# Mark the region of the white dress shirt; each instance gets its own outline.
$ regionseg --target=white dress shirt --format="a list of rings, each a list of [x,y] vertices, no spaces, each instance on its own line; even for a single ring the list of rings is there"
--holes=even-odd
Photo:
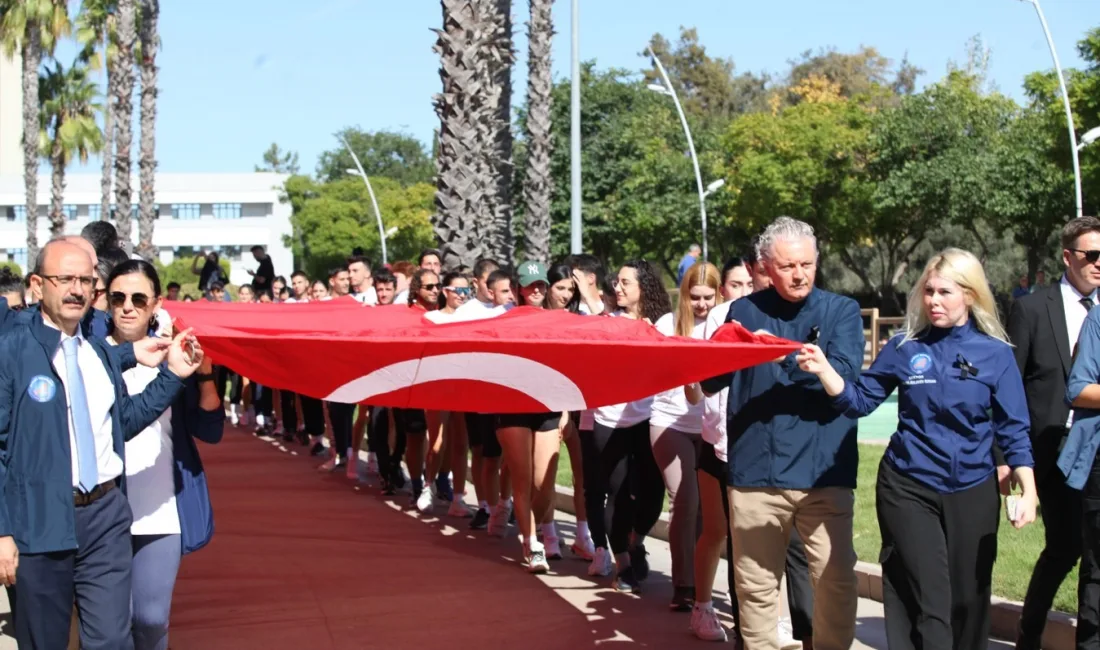
[[[78,327],[74,337],[61,333],[61,341],[74,338],[78,340],[77,362],[83,378],[94,438],[99,484],[118,478],[124,471],[123,460],[113,449],[113,427],[111,413],[115,400],[114,388],[110,376],[92,345],[86,340]],[[65,389],[68,411],[69,435],[71,454],[72,482],[74,487],[79,486],[79,474],[78,457],[72,413],[72,402],[67,373],[67,365],[63,348],[60,343],[52,358],[53,366]]]
[[[1066,320],[1068,337],[1071,355],[1075,353],[1080,332],[1088,313],[1087,309],[1079,302],[1086,296],[1078,291],[1064,275],[1059,284],[1063,300],[1064,312]],[[1088,296],[1095,305],[1097,298],[1097,291],[1093,290]],[[1073,413],[1072,408],[1066,425],[1068,429],[1073,424]]]
[[[135,535],[164,535],[181,533],[176,501],[175,472],[171,422],[172,410],[170,406],[158,419],[125,444],[127,487],[127,494],[133,515],[131,533]],[[128,395],[140,394],[159,374],[159,369],[139,365],[123,373]]]
[[[376,289],[372,286],[365,291],[360,293],[352,293],[351,296],[360,303],[369,306],[374,306],[378,304]]]

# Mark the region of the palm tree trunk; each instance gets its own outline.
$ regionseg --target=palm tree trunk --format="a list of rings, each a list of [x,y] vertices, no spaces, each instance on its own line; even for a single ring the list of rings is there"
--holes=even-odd
[[[106,53],[109,48],[110,36],[115,30],[115,18],[113,14],[108,16],[103,35],[103,42],[106,76],[106,100],[104,104],[104,148],[102,154],[101,200],[101,220],[110,220],[113,156],[115,140],[114,123],[114,109],[113,98],[117,92],[116,83],[117,59],[110,59]]]
[[[121,244],[128,253],[132,250],[131,230],[132,222],[131,172],[132,164],[132,126],[134,70],[134,48],[136,39],[135,0],[119,0],[117,9],[119,47],[116,92],[112,99],[115,103],[115,201],[116,207],[115,222]]]
[[[486,195],[486,179],[482,173],[483,161],[479,118],[482,114],[479,103],[483,98],[484,67],[482,56],[477,56],[482,36],[482,12],[479,5],[484,0],[441,0],[443,15],[443,28],[436,30],[437,42],[433,49],[440,55],[440,75],[443,91],[432,99],[440,121],[436,162],[437,172],[436,213],[433,217],[433,227],[441,245],[444,265],[449,268],[461,264],[471,266],[488,251],[479,220]]]
[[[51,205],[49,214],[51,237],[57,237],[64,234],[66,222],[66,218],[63,210],[64,202],[65,176],[65,162],[64,151],[59,133],[63,122],[58,118],[49,156],[52,168],[52,177]]]
[[[529,55],[528,59],[527,134],[527,156],[524,186],[525,218],[525,256],[548,264],[550,258],[551,220],[550,210],[553,185],[550,169],[551,161],[551,113],[552,105],[551,46],[553,34],[552,11],[553,0],[530,0],[530,21],[528,25]]]
[[[155,154],[155,135],[157,84],[156,56],[157,52],[157,20],[159,13],[159,0],[142,0],[142,17],[140,35],[142,59],[141,70],[140,198],[138,253],[148,261],[152,262],[157,253],[152,242],[156,216],[155,212],[155,173],[157,165]]]
[[[38,252],[37,221],[37,175],[39,159],[39,69],[41,61],[41,36],[39,27],[33,20],[27,20],[22,49],[23,69],[23,138],[25,197],[28,265],[34,265]]]
[[[494,37],[490,45],[492,49],[490,56],[493,110],[491,143],[492,183],[494,195],[492,221],[492,245],[494,253],[502,263],[511,264],[514,251],[514,239],[512,234],[514,165],[512,160],[513,148],[513,135],[511,129],[512,71],[514,61],[513,32],[511,13],[511,0],[493,0],[491,20]]]

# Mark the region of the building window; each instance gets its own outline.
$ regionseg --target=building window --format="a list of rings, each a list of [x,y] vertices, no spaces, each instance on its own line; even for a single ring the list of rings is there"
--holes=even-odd
[[[25,221],[26,213],[26,207],[21,205],[19,206],[12,206],[8,208],[7,215],[7,219],[10,221],[14,221],[21,222]]]
[[[27,272],[27,266],[28,252],[26,248],[22,248],[18,249],[8,249],[7,252],[8,261],[13,262],[19,266],[21,270],[25,273]]]
[[[200,204],[172,204],[172,215],[173,219],[188,220],[200,219]]]
[[[102,216],[101,205],[97,204],[88,205],[89,217],[91,221],[97,221],[101,220]]]
[[[222,246],[217,248],[220,258],[232,261],[241,261],[242,257],[242,246]]]
[[[77,216],[77,206],[73,205],[63,205],[62,211],[65,216],[66,220],[71,221],[76,220]]]
[[[217,203],[213,205],[213,212],[215,219],[237,219],[241,218],[241,204],[237,203]]]

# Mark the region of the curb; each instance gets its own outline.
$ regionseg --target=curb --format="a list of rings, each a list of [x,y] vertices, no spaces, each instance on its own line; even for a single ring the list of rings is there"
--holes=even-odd
[[[1042,640],[1042,647],[1046,650],[1075,650],[1076,618],[1062,612],[1050,611],[1047,617],[1047,623]],[[992,596],[990,609],[991,635],[1000,639],[1015,641],[1022,603]],[[858,561],[855,566],[859,597],[883,602],[881,565]],[[568,487],[555,485],[555,509],[575,515],[573,490]],[[667,542],[669,521],[667,513],[662,513],[649,535]]]

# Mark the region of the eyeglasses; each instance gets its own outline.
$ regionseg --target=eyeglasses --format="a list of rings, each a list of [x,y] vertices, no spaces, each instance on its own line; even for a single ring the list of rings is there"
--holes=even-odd
[[[86,290],[90,290],[94,287],[95,281],[95,276],[59,275],[40,275],[39,277],[50,280],[60,287],[71,287],[78,282]]]
[[[440,284],[436,283],[432,283],[430,284],[422,284],[421,287],[422,290],[429,291],[440,290]]]
[[[1093,264],[1100,260],[1100,250],[1091,250],[1067,249],[1076,253],[1080,253],[1088,263]]]
[[[461,298],[469,298],[473,291],[468,287],[451,287],[447,286],[449,287],[444,287],[444,290],[450,293],[452,293]]]
[[[110,305],[114,308],[119,308],[125,306],[128,297],[136,309],[145,309],[149,303],[149,298],[146,294],[140,293],[127,294],[122,292],[111,292],[109,297]]]

